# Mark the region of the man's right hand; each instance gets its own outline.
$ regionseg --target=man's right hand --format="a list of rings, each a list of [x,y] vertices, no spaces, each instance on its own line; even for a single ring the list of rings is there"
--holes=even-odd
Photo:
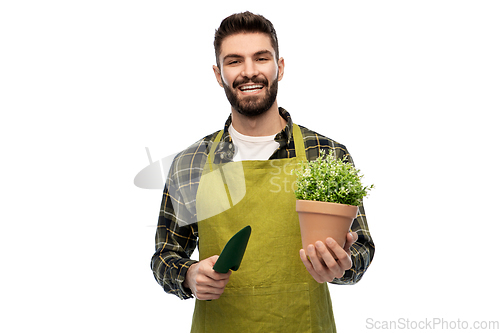
[[[223,292],[229,280],[229,278],[232,272],[230,271],[224,274],[219,273],[213,270],[213,268],[219,256],[215,255],[192,265],[188,269],[185,281],[183,282],[183,286],[190,289],[196,298],[200,300],[207,300],[218,299]]]

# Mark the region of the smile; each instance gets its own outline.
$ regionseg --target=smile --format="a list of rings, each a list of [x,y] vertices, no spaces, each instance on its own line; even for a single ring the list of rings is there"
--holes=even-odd
[[[252,92],[256,92],[262,89],[263,89],[264,86],[260,84],[255,84],[253,85],[247,85],[239,87],[239,90],[243,92],[247,92],[251,93]]]

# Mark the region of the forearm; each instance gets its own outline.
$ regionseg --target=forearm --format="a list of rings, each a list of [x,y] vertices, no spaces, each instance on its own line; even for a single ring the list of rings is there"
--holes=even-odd
[[[337,284],[348,285],[355,284],[360,281],[362,277],[368,268],[371,262],[369,252],[370,250],[367,250],[365,245],[356,243],[351,246],[351,252],[352,268],[346,271],[343,277],[339,279],[334,279],[331,283]],[[374,247],[373,249],[371,251],[374,251]]]
[[[155,279],[163,288],[165,292],[175,295],[182,299],[192,298],[192,294],[190,290],[183,287],[183,283],[185,280],[188,268],[197,261],[179,256],[176,252],[171,251],[163,252],[162,253],[157,251],[153,256],[151,262],[151,266]]]
[[[192,225],[188,226],[180,227],[172,220],[160,215],[159,221],[156,234],[156,250],[151,260],[151,266],[155,279],[163,288],[165,292],[175,295],[182,299],[191,298],[191,291],[185,289],[182,285],[185,279],[189,266],[197,261],[189,259],[196,246],[196,236],[194,232],[195,226]]]
[[[165,190],[162,202],[155,238],[155,252],[151,260],[151,266],[155,279],[163,288],[165,292],[175,295],[182,299],[184,299],[192,297],[191,292],[182,287],[182,283],[184,282],[188,268],[196,261],[190,259],[190,257],[196,247],[197,241],[197,224],[193,223],[181,226],[178,222],[179,215],[185,217],[189,215],[187,210],[183,209],[183,206],[177,205],[177,209],[174,209],[168,191]]]

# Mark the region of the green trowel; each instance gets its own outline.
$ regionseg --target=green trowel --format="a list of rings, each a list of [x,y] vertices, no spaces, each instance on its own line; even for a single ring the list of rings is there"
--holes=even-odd
[[[246,226],[235,234],[226,244],[214,266],[213,267],[214,270],[219,273],[227,273],[230,269],[234,271],[238,270],[246,249],[247,245],[251,232],[251,226]]]

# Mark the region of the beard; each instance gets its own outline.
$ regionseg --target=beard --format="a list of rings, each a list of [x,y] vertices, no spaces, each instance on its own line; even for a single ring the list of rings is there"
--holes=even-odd
[[[230,104],[234,110],[243,115],[249,117],[255,117],[264,113],[269,110],[276,100],[278,89],[278,76],[269,87],[268,80],[264,78],[262,79],[256,79],[252,80],[248,79],[240,81],[235,81],[233,84],[233,88],[229,87],[224,81],[222,81],[225,93]],[[250,82],[265,85],[262,89],[266,89],[268,87],[264,96],[243,96],[242,98],[238,99],[236,87],[241,84],[249,83]]]

